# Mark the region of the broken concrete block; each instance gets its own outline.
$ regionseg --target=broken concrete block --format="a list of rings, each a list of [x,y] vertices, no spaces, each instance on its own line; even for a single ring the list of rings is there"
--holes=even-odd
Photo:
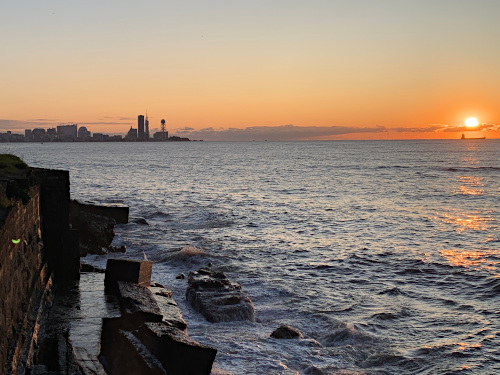
[[[144,260],[113,259],[108,259],[107,262],[105,277],[105,285],[108,290],[108,287],[111,291],[116,290],[116,281],[128,281],[142,286],[149,287],[151,280],[151,275],[153,262]]]
[[[122,281],[118,281],[117,295],[121,309],[125,316],[134,316],[138,321],[149,322],[160,322],[163,317],[160,309],[151,291],[147,288],[130,282]]]
[[[158,358],[169,375],[197,375],[210,374],[217,351],[215,348],[201,344],[189,338],[185,332],[173,327],[165,325],[164,323],[144,323],[135,334],[145,346],[149,348],[154,355]]]
[[[120,329],[114,336],[113,340],[112,347],[108,349],[108,357],[100,357],[108,373],[114,374],[131,375],[163,375],[167,373],[160,362],[140,341],[140,340],[131,333]]]

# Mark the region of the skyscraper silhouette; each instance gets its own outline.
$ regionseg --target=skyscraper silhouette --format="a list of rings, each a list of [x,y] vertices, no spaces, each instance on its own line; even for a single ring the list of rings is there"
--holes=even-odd
[[[145,139],[148,140],[149,140],[150,136],[149,131],[149,122],[147,114],[147,110],[146,112],[145,125]]]
[[[139,115],[138,118],[138,139],[140,140],[144,140],[145,138],[144,125],[145,125],[144,121],[144,117],[143,115]]]

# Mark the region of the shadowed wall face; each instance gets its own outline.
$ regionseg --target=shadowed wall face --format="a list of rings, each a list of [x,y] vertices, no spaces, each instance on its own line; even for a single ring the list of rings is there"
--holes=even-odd
[[[36,297],[43,292],[45,275],[43,269],[43,262],[41,252],[39,202],[39,191],[37,186],[29,188],[29,201],[24,205],[20,201],[11,208],[0,230],[0,362],[2,370],[5,370],[10,348],[22,346],[22,341],[27,339],[21,334],[27,323],[29,312]],[[13,368],[17,359],[13,357]]]

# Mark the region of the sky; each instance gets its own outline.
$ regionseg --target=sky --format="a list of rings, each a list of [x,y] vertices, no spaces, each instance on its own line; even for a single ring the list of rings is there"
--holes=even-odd
[[[0,2],[0,131],[22,132],[26,128],[47,128],[74,122],[94,132],[125,134],[131,126],[137,128],[137,116],[147,112],[152,130],[158,129],[163,118],[170,133],[205,140],[411,139],[434,138],[459,138],[461,134],[500,139],[500,23],[500,1],[496,0],[251,0],[186,0],[182,1],[152,0],[26,0]],[[481,125],[473,129],[463,128],[467,117],[476,117]]]

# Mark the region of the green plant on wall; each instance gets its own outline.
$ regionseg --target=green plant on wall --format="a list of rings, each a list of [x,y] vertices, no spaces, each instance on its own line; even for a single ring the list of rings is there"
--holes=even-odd
[[[21,176],[25,175],[29,167],[22,159],[17,156],[10,154],[0,154],[0,177],[7,177]],[[7,196],[4,191],[0,193],[0,207],[6,207],[11,206],[13,203],[12,198],[22,199],[21,200],[23,204],[27,204],[30,199],[28,188],[14,192],[14,197]]]

